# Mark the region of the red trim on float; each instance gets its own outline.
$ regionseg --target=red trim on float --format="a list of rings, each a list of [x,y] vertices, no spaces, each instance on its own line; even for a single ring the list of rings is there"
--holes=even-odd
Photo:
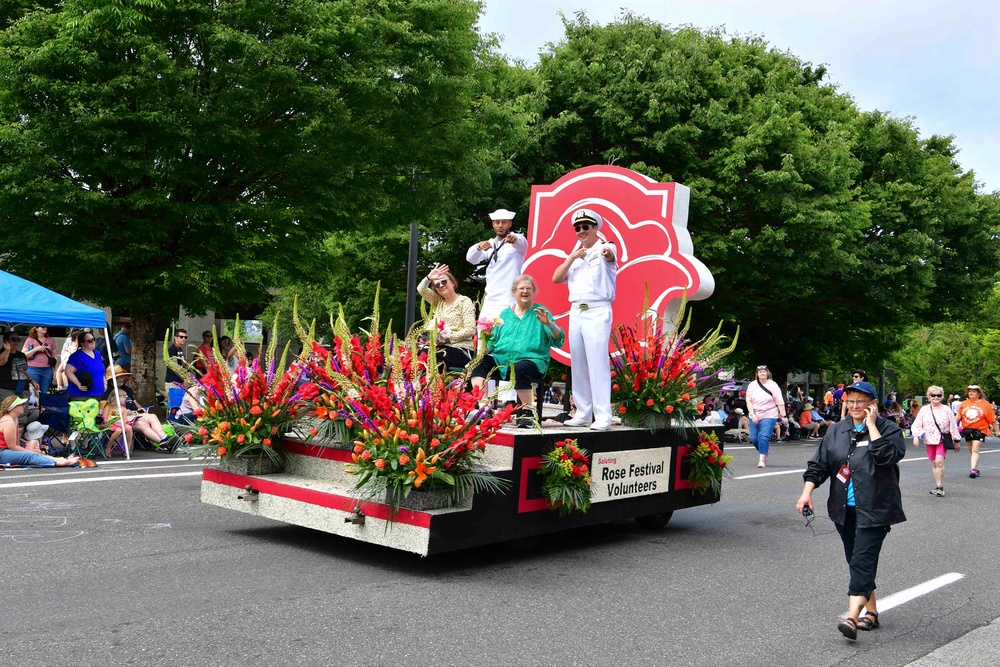
[[[356,499],[331,493],[308,489],[255,477],[250,477],[227,472],[214,468],[205,468],[203,472],[203,480],[244,490],[248,484],[255,490],[261,493],[349,513],[353,513],[357,504]],[[432,516],[426,513],[400,508],[395,515],[393,521],[418,527],[429,529]],[[379,503],[361,502],[361,511],[365,516],[385,520],[389,519],[389,506]]]
[[[521,462],[520,487],[520,494],[518,500],[518,513],[523,513],[550,509],[550,504],[548,499],[544,497],[529,499],[526,496],[528,484],[527,483],[530,471],[541,467],[543,457],[524,457]]]
[[[511,433],[498,432],[494,436],[488,443],[489,444],[508,447],[514,447],[515,435]]]
[[[687,445],[677,446],[675,470],[674,485],[670,491],[689,489],[690,485],[687,478],[682,478],[681,471],[684,459],[692,450],[693,448]]]
[[[281,443],[289,453],[318,458],[326,460],[333,460],[348,463],[352,462],[350,451],[335,448],[308,444],[297,441],[285,440]]]

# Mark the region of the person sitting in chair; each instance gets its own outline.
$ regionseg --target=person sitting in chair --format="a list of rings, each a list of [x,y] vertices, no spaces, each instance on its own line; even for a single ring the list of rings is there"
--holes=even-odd
[[[126,440],[131,444],[134,430],[147,438],[150,442],[165,447],[169,439],[156,415],[147,412],[136,404],[133,391],[130,386],[131,375],[120,366],[116,365],[108,369],[106,376],[108,391],[105,397],[105,404],[103,415],[105,422],[111,429],[111,435],[105,448],[105,453],[109,456],[120,432],[121,421],[118,417],[118,403],[115,399],[113,377],[118,381],[119,397],[124,413]]]
[[[564,338],[564,331],[557,326],[551,313],[547,308],[533,301],[537,288],[530,275],[519,275],[514,281],[512,288],[516,304],[503,310],[487,344],[487,353],[472,372],[472,387],[482,388],[488,376],[496,369],[502,379],[509,379],[510,365],[514,365],[514,385],[521,407],[518,412],[517,427],[528,427],[533,424],[530,408],[533,382],[540,380],[548,369],[551,347],[561,345]]]

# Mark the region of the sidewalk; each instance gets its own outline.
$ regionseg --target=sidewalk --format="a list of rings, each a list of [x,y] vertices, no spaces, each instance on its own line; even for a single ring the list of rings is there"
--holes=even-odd
[[[905,667],[992,667],[1000,663],[1000,619],[995,619],[989,624],[978,628],[909,664]]]

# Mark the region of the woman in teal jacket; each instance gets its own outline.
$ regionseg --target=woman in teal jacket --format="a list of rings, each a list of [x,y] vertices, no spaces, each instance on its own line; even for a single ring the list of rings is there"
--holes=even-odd
[[[556,325],[550,311],[542,305],[534,303],[534,297],[537,291],[534,281],[528,274],[516,277],[511,288],[515,298],[515,304],[502,311],[486,345],[487,353],[472,373],[473,387],[481,388],[486,383],[486,377],[496,369],[502,379],[508,379],[510,366],[513,365],[515,377],[514,384],[520,403],[524,406],[531,404],[531,384],[543,377],[548,367],[551,347],[561,345],[564,335],[563,330]],[[530,426],[532,422],[523,408],[517,423],[521,427]]]

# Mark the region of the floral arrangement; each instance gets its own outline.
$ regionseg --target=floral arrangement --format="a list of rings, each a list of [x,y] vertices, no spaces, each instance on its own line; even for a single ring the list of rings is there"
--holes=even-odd
[[[481,317],[477,320],[476,329],[479,342],[480,341],[484,344],[488,342],[492,336],[495,327],[503,324],[503,320],[498,316],[493,318],[485,317]]]
[[[436,337],[432,332],[429,349],[421,348],[416,332],[402,340],[378,333],[377,294],[371,329],[363,334],[351,333],[341,314],[334,326],[334,342],[329,351],[300,328],[310,354],[302,360],[324,393],[312,414],[331,422],[341,421],[352,438],[352,461],[347,471],[358,476],[356,490],[366,499],[380,499],[384,495],[393,512],[412,491],[441,490],[455,503],[480,490],[501,491],[510,483],[487,472],[479,462],[488,443],[513,412],[512,405],[494,410],[481,390],[466,391],[469,372],[451,382],[439,373],[433,356]]]
[[[280,465],[284,459],[281,437],[301,415],[310,409],[320,390],[314,383],[308,381],[309,373],[304,366],[293,362],[286,370],[287,344],[279,362],[275,363],[276,327],[264,357],[248,361],[239,334],[239,320],[234,338],[238,361],[236,369],[231,372],[225,363],[216,361],[223,358],[213,329],[214,359],[204,359],[208,372],[198,377],[169,357],[167,340],[164,345],[164,357],[167,364],[204,398],[202,407],[194,412],[195,422],[179,428],[185,441],[192,449],[191,457],[217,455],[223,459],[242,457],[265,457]]]
[[[704,493],[710,490],[717,495],[721,490],[722,479],[724,475],[732,476],[732,472],[728,465],[733,460],[733,455],[724,455],[719,445],[719,439],[715,433],[699,431],[699,443],[687,457],[690,468],[688,479],[689,486],[699,493]]]
[[[542,492],[548,499],[552,509],[557,510],[560,516],[564,516],[575,510],[585,512],[591,507],[591,490],[592,482],[587,451],[579,447],[577,440],[568,439],[555,443],[554,449],[543,456],[540,473],[543,477]]]
[[[636,328],[620,325],[611,333],[616,352],[612,358],[612,400],[617,406],[624,423],[649,428],[691,423],[697,415],[695,397],[715,392],[723,384],[719,377],[723,370],[714,366],[735,349],[737,335],[729,346],[723,346],[726,336],[721,334],[722,323],[700,340],[691,342],[686,336],[691,322],[683,302],[677,320],[683,327],[671,326],[654,311],[646,311],[638,317]]]

